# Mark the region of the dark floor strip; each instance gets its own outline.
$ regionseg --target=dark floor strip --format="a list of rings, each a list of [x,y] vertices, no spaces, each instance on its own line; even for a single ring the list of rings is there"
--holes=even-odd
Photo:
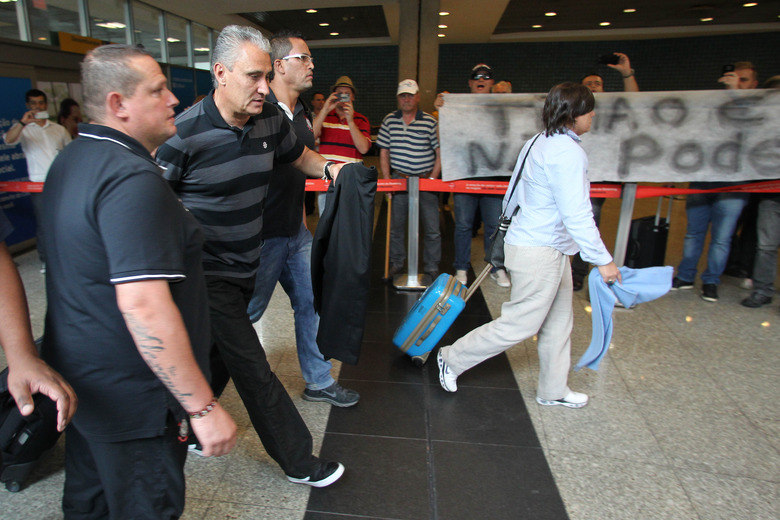
[[[312,489],[305,520],[365,519],[436,520],[568,519],[564,507],[505,354],[495,357],[459,377],[459,392],[450,395],[439,388],[437,363],[430,361],[420,369],[390,343],[394,331],[420,294],[398,292],[382,282],[386,207],[382,209],[375,233],[371,296],[361,357],[357,366],[342,366],[339,381],[361,393],[361,401],[354,409],[332,409],[320,453],[325,458],[342,461],[348,470],[339,482],[325,489]],[[440,344],[445,345],[491,319],[481,292],[477,292]],[[451,218],[443,220],[442,270],[450,270],[453,252]]]

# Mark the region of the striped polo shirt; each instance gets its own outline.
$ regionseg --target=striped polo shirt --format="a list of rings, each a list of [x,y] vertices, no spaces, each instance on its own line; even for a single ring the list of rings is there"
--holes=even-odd
[[[346,120],[341,120],[334,110],[326,116],[322,128],[320,138],[319,153],[328,160],[339,163],[360,162],[364,158],[355,146]],[[370,124],[368,119],[362,114],[355,112],[353,115],[353,120],[360,131],[366,138],[370,139]]]
[[[390,154],[390,164],[392,169],[408,175],[422,175],[431,172],[436,160],[436,150],[439,146],[437,127],[438,123],[434,117],[419,110],[409,125],[404,124],[402,112],[398,110],[389,114],[384,118],[378,135],[377,144],[379,148],[388,149]]]
[[[259,264],[263,210],[268,186],[275,162],[290,163],[299,158],[306,147],[297,138],[288,119],[280,109],[270,103],[264,103],[262,113],[249,119],[243,128],[232,127],[225,122],[215,105],[212,91],[206,98],[176,117],[177,134],[159,148],[156,155],[157,162],[167,169],[164,175],[185,206],[200,223],[204,233],[203,265],[205,274],[238,277],[254,276]]]

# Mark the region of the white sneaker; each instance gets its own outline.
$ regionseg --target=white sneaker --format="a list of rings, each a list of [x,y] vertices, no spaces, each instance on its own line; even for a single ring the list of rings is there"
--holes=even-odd
[[[465,270],[456,270],[455,278],[462,284],[465,285],[467,284],[467,271]]]
[[[457,377],[449,368],[445,361],[443,360],[441,350],[437,354],[437,361],[439,369],[439,377],[442,388],[448,392],[457,392],[457,382],[456,384]]]
[[[587,394],[570,391],[564,398],[556,400],[549,400],[543,399],[537,396],[536,400],[539,405],[552,406],[560,405],[572,408],[580,408],[585,406],[588,402],[588,398]]]
[[[740,284],[740,287],[744,289],[752,290],[754,287],[753,280],[749,278],[744,278]]]
[[[498,270],[490,274],[491,278],[495,281],[498,286],[506,288],[510,287],[511,283],[506,271],[502,269],[498,269]]]

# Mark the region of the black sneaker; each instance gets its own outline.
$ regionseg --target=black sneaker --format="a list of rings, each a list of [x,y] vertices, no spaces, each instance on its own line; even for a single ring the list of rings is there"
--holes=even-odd
[[[756,308],[761,307],[768,304],[772,302],[772,297],[767,296],[759,294],[754,292],[747,298],[741,301],[741,305],[751,308]]]
[[[287,479],[291,482],[319,488],[328,486],[336,481],[343,475],[345,468],[342,463],[331,461],[319,461],[317,466],[310,476],[302,477],[293,477],[287,474]]]
[[[326,402],[338,407],[351,407],[358,403],[360,396],[358,392],[344,388],[335,381],[332,385],[324,389],[316,390],[305,389],[303,393],[303,398],[308,401],[321,402]]]
[[[692,289],[694,286],[693,282],[684,281],[674,276],[672,283],[672,290],[683,289]]]
[[[703,284],[702,289],[701,298],[706,301],[714,302],[718,301],[717,284]]]
[[[573,284],[573,291],[576,292],[582,290],[584,285],[584,278],[582,277],[577,276],[573,276],[572,282]]]

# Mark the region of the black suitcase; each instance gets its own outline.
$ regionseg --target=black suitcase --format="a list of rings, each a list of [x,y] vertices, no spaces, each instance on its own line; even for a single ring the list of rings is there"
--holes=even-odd
[[[631,224],[625,261],[626,266],[632,268],[641,268],[664,265],[672,206],[672,198],[670,196],[666,218],[661,218],[662,203],[664,197],[659,197],[657,212],[655,216],[651,216],[633,219]]]
[[[43,394],[34,394],[34,412],[28,416],[22,416],[9,392],[7,382],[8,370],[7,368],[0,373],[0,480],[8,491],[15,492],[20,491],[42,454],[54,446],[61,434],[57,430],[57,412],[56,403]]]

